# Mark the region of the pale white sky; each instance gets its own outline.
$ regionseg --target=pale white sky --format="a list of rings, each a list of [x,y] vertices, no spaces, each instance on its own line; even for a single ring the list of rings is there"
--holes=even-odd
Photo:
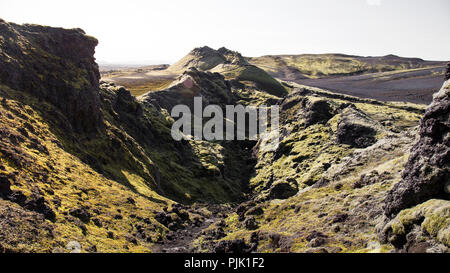
[[[97,60],[118,63],[170,63],[175,62],[195,47],[206,45],[215,48],[223,46],[238,51],[247,56],[258,56],[270,54],[333,53],[342,53],[369,56],[393,54],[435,60],[450,60],[450,1],[446,0],[248,0],[168,0],[158,1],[120,0],[89,0],[61,1],[41,0],[37,1],[13,0],[0,0],[0,17],[7,21],[19,23],[33,23],[70,28],[79,27],[100,40],[96,55]]]

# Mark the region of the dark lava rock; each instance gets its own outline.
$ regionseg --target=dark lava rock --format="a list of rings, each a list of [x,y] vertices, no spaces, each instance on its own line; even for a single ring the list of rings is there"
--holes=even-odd
[[[250,209],[246,212],[246,215],[252,215],[259,216],[263,214],[264,213],[263,209],[259,206],[255,206],[257,207],[254,207]]]
[[[131,235],[127,235],[126,238],[127,241],[135,245],[139,244],[138,243],[136,238],[135,237]]]
[[[445,76],[445,80],[449,80],[450,78],[450,63],[448,64],[447,65],[447,70]]]
[[[308,243],[308,247],[318,247],[323,245],[326,244],[327,240],[325,238],[321,237],[318,237],[313,239]]]
[[[259,236],[259,232],[254,232],[251,234],[250,241],[252,243],[258,243],[260,239]]]
[[[347,144],[352,146],[356,148],[364,148],[370,146],[376,142],[375,136],[377,132],[375,125],[374,127],[375,122],[362,112],[352,105],[351,105],[342,111],[341,115],[338,121],[337,142],[341,144]]]
[[[324,100],[316,100],[318,101],[309,102],[306,104],[305,115],[306,124],[304,125],[309,126],[315,124],[324,124],[330,120],[335,114],[328,101]]]
[[[425,241],[421,235],[418,226],[415,227],[417,228],[412,228],[412,230],[405,236],[404,241],[405,239],[405,244],[402,249],[402,252],[411,253],[426,253],[428,248],[431,248],[432,246],[429,242]]]
[[[10,185],[11,187],[10,177],[6,175],[2,174],[0,174],[0,197],[6,198],[4,197],[8,196],[11,192],[11,190]]]
[[[30,196],[32,197],[27,198],[23,207],[26,209],[37,212],[43,214],[45,218],[54,221],[56,217],[55,213],[52,209],[46,202],[46,201],[43,196],[35,195]]]
[[[8,140],[11,144],[15,145],[19,145],[19,144],[24,142],[25,141],[25,137],[7,128],[0,128],[0,135],[2,140]]]
[[[85,223],[89,222],[91,217],[91,215],[86,208],[82,207],[78,208],[76,208],[69,211],[69,213],[70,215],[75,217],[79,219]]]
[[[188,213],[186,217],[183,218],[187,220],[185,220],[172,211],[172,215],[168,212],[160,212],[156,214],[155,219],[160,223],[168,228],[173,231],[176,231],[180,229],[184,229],[186,224],[190,223]],[[176,209],[175,209],[179,214],[183,215],[180,210]]]
[[[329,237],[321,232],[316,231],[312,231],[306,238],[307,241],[309,242],[313,240],[313,239],[320,238],[327,238]]]
[[[199,217],[194,217],[193,220],[193,225],[197,227],[199,227],[203,224],[204,220],[203,218]]]
[[[155,215],[155,220],[162,224],[163,225],[167,227],[172,220],[170,216],[170,215],[165,212],[160,212]]]
[[[89,247],[86,249],[87,252],[92,253],[96,253],[97,251],[97,246],[95,245],[93,245]]]
[[[245,220],[245,216],[246,212],[255,206],[257,204],[253,201],[250,201],[242,203],[237,207],[236,212],[237,213],[239,217],[239,221],[243,221]]]
[[[394,217],[397,213],[404,209],[409,208],[426,201],[430,199],[441,199],[450,200],[450,96],[450,88],[444,86],[439,92],[435,94],[432,104],[428,107],[424,116],[420,122],[419,141],[414,145],[412,149],[402,177],[402,181],[396,184],[388,194],[385,203],[385,214],[390,218]]]
[[[348,214],[338,214],[331,220],[332,224],[345,222],[348,218]]]
[[[272,199],[287,199],[297,194],[298,190],[298,189],[291,185],[290,183],[286,182],[281,182],[276,184],[270,189],[269,198]]]
[[[218,227],[222,227],[223,228],[227,227],[227,225],[225,221],[226,220],[220,220],[217,224]]]
[[[203,231],[202,234],[209,240],[218,240],[223,238],[226,237],[226,234],[223,228],[221,227],[219,227],[215,229],[206,230],[208,231]]]
[[[247,217],[249,218],[245,219],[244,224],[245,228],[248,230],[256,230],[258,227],[258,225],[254,217]]]
[[[34,95],[39,99],[43,99],[58,107],[67,118],[72,128],[82,132],[93,132],[101,125],[101,117],[99,93],[99,83],[100,73],[94,57],[95,48],[98,43],[96,39],[86,35],[82,29],[67,29],[47,27],[35,25],[21,25],[0,21],[0,32],[3,38],[0,43],[0,82],[14,89],[24,91]]]
[[[172,231],[176,231],[182,228],[179,224],[180,223],[174,222],[170,222],[172,223],[169,223],[167,227]]]
[[[150,224],[136,224],[135,227],[136,231],[135,236],[136,237],[142,240],[145,240],[149,242],[153,242],[152,233],[155,229],[155,226]]]
[[[367,174],[363,174],[359,177],[361,178],[353,184],[353,188],[361,188],[377,183],[378,179],[379,181],[379,176],[378,172],[374,171],[372,172]]]
[[[51,242],[55,240],[54,230],[55,226],[44,218],[42,214],[33,211],[27,210],[21,207],[15,205],[11,206],[8,202],[2,202],[0,208],[0,236],[1,240],[0,245],[0,253],[17,252],[24,252],[22,245],[32,245],[42,243],[42,240],[49,239]]]
[[[102,227],[103,226],[101,220],[97,218],[93,218],[92,221],[97,227]]]
[[[185,210],[185,207],[180,204],[174,204],[173,206],[172,204],[172,209],[171,211],[176,214],[180,217],[182,221],[189,221],[190,219],[189,213]]]
[[[443,245],[432,240],[427,240],[420,226],[421,226],[423,219],[417,219],[412,221],[408,227],[405,234],[393,233],[391,227],[385,231],[384,237],[381,237],[382,242],[389,242],[396,248],[396,252],[405,253],[429,253],[427,252],[439,253],[446,252],[447,247]]]
[[[214,247],[214,252],[217,253],[224,253],[241,254],[250,253],[251,251],[251,247],[247,245],[243,239],[238,239],[240,240],[236,240],[222,241],[217,243]]]
[[[123,87],[119,87],[117,91],[117,95],[116,100],[114,103],[114,108],[117,112],[121,112],[130,113],[135,115],[138,116],[143,112],[142,105],[135,100],[130,91],[129,91]]]

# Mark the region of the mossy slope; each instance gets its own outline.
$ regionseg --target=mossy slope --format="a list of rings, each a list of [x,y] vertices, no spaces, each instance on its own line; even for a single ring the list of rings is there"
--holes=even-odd
[[[389,189],[399,181],[416,133],[415,128],[425,108],[411,104],[387,103],[334,94],[320,89],[292,85],[295,89],[280,103],[281,111],[281,141],[278,149],[274,152],[265,152],[260,142],[254,150],[257,160],[255,172],[250,181],[252,200],[242,205],[222,223],[211,226],[195,243],[199,251],[210,251],[222,242],[244,239],[246,244],[255,246],[258,252],[384,252],[393,251],[394,247],[390,244],[379,243],[378,228],[384,222],[383,202]],[[357,111],[374,129],[374,143],[370,142],[362,147],[341,143],[338,137],[342,115],[347,115],[349,108],[353,112]],[[209,234],[225,234],[218,238]]]
[[[313,78],[324,78],[328,77],[356,75],[379,72],[406,70],[438,66],[442,66],[446,63],[441,62],[425,61],[418,58],[405,58],[393,55],[389,55],[380,57],[366,57],[338,54],[304,54],[302,55],[272,55],[252,58],[248,58],[250,63],[263,69],[273,76],[282,79],[295,81],[296,79]]]

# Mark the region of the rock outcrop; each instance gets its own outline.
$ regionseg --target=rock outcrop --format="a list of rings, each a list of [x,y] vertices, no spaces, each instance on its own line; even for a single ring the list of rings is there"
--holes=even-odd
[[[346,108],[342,112],[338,122],[337,142],[343,144],[347,144],[357,148],[364,148],[370,146],[376,142],[375,136],[377,132],[377,129],[374,125],[375,121],[370,119],[369,117],[352,105],[351,105]]]
[[[395,246],[398,251],[412,253],[431,253],[436,252],[443,253],[447,252],[450,245],[450,202],[443,200],[433,199],[412,208],[403,210],[393,219],[383,227],[383,231],[380,238],[384,242],[388,242]]]
[[[222,106],[224,109],[225,105],[233,104],[233,97],[230,84],[222,75],[218,73],[204,72],[200,71],[195,68],[191,68],[176,79],[167,90],[155,92],[151,92],[139,97],[140,101],[151,103],[160,107],[166,109],[170,112],[175,105],[183,104],[189,106],[193,113],[194,97],[202,97],[203,105],[213,104]]]
[[[327,100],[323,100],[319,99],[320,100],[307,101],[305,107],[305,118],[306,126],[310,126],[311,125],[321,123],[319,124],[324,124],[330,120],[335,114],[330,104]]]
[[[392,217],[402,210],[409,208],[422,203],[430,199],[450,199],[450,95],[449,81],[447,81],[439,92],[434,95],[433,103],[428,108],[423,118],[420,123],[420,139],[412,148],[410,157],[404,171],[402,181],[395,185],[393,189],[389,192],[386,201],[385,213],[388,217]]]
[[[445,80],[449,80],[450,78],[450,63],[448,64],[447,65],[447,70],[445,76]]]
[[[83,132],[93,132],[100,124],[100,107],[98,90],[100,77],[98,67],[93,56],[98,41],[94,38],[87,36],[82,29],[68,29],[56,28],[34,25],[19,25],[6,22],[0,19],[0,76],[0,83],[8,86],[13,89],[27,92],[35,96],[40,100],[45,100],[58,107],[67,118],[74,129]]]
[[[185,72],[191,69],[194,69],[205,72],[212,72],[221,73],[228,80],[234,80],[242,82],[250,82],[259,89],[269,94],[281,97],[287,94],[286,89],[275,79],[262,69],[256,66],[249,64],[246,58],[242,56],[239,52],[233,51],[223,47],[217,50],[216,50],[206,46],[193,49],[192,51],[176,63],[170,66],[167,70],[169,72],[176,75],[181,75]]]

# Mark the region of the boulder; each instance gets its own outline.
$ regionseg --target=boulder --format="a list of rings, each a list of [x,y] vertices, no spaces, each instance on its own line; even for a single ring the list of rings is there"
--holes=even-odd
[[[254,230],[258,229],[259,226],[258,225],[254,217],[252,216],[249,217],[244,220],[245,229],[246,228],[248,230]]]
[[[338,121],[337,138],[337,142],[341,144],[346,144],[356,148],[365,148],[374,144],[376,141],[375,134],[376,136],[378,130],[375,124],[376,122],[371,119],[364,113],[351,104],[343,110],[340,117]]]
[[[315,124],[324,124],[333,117],[335,113],[334,112],[329,102],[326,100],[319,99],[319,100],[308,101],[305,106],[305,112],[304,114],[305,118],[306,126],[309,126]]]
[[[288,182],[282,181],[273,185],[271,189],[270,188],[269,197],[271,199],[287,199],[297,194],[298,190],[298,189]]]
[[[247,245],[243,239],[239,239],[237,240],[227,240],[218,242],[214,247],[214,252],[217,253],[224,253],[241,254],[250,253],[251,251],[251,247]]]
[[[83,207],[79,207],[81,208],[76,208],[69,211],[69,214],[79,219],[85,223],[89,222],[91,217],[91,215],[87,209]]]

